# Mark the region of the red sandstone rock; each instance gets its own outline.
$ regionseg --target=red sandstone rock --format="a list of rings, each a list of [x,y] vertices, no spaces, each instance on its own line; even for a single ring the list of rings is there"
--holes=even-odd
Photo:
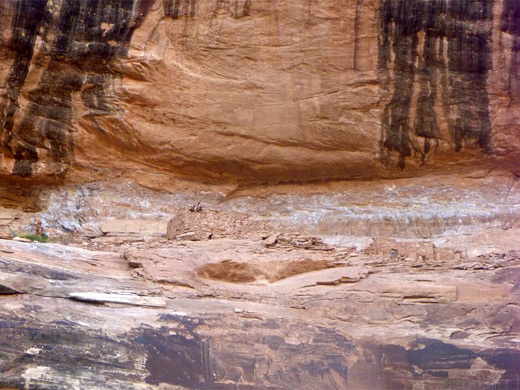
[[[0,269],[0,389],[248,389],[518,389],[520,381],[519,237],[520,82],[520,3],[515,0],[474,1],[422,0],[245,0],[223,1],[167,0],[5,0],[0,4]],[[17,231],[46,231],[56,243],[45,244],[1,240],[7,224]],[[188,234],[199,241],[162,239],[164,233],[170,239]],[[334,179],[367,179],[337,183]],[[132,182],[162,191],[148,191]],[[274,187],[254,183],[285,183]]]
[[[111,2],[58,2],[11,0],[0,3],[0,17],[4,30],[1,39],[0,75],[2,90],[0,125],[0,171],[2,175],[51,180],[65,177],[80,180],[123,173],[142,183],[159,187],[172,182],[172,176],[218,181],[267,182],[410,176],[500,166],[515,170],[520,148],[518,40],[518,4],[515,0],[475,1],[467,7],[458,2],[419,0],[403,2],[395,0],[329,0],[317,4],[302,0],[209,2],[142,0],[126,1],[114,9]]]

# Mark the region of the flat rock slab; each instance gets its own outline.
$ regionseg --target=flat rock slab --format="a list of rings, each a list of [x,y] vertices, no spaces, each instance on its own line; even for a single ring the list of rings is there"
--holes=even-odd
[[[167,228],[167,222],[124,219],[116,219],[105,222],[101,226],[101,230],[105,235],[115,237],[135,236],[142,237],[161,237],[165,236]]]

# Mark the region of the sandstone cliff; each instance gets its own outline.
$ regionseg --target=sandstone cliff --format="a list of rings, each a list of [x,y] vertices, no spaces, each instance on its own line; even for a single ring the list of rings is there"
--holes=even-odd
[[[0,2],[0,267],[0,390],[124,389],[129,390],[438,390],[518,390],[520,386],[520,47],[520,0],[5,0]]]
[[[145,181],[173,175],[215,181],[283,181],[420,175],[433,171],[451,171],[460,167],[504,166],[513,169],[519,154],[519,80],[520,4],[515,0],[430,1],[426,0],[271,1],[263,0],[202,1],[190,0],[46,1],[7,0],[0,3],[0,19],[4,28],[0,38],[0,76],[2,93],[0,124],[0,159],[2,176],[26,177],[34,181],[65,178],[82,180],[121,171]]]

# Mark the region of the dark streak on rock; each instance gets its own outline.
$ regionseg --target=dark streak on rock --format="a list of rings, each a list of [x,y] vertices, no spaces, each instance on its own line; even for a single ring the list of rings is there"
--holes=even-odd
[[[108,66],[112,60],[128,55],[126,47],[134,31],[152,4],[152,0],[116,0],[108,2],[99,0],[62,1],[59,11],[53,14],[47,11],[47,0],[16,0],[16,11],[13,21],[10,49],[14,60],[6,84],[6,92],[2,98],[0,130],[1,145],[15,160],[13,174],[24,177],[31,176],[39,159],[38,150],[45,150],[54,166],[54,172],[59,175],[65,173],[73,157],[72,120],[72,95],[80,91],[82,101],[91,116],[105,115],[112,110],[105,92],[105,85],[115,76]],[[26,80],[31,62],[46,67],[37,86],[27,94],[27,106],[19,126],[15,126],[14,119],[19,107],[19,96]],[[39,37],[43,41],[35,58],[35,43]]]
[[[422,339],[417,341],[415,347],[407,351],[407,358],[410,363],[419,367],[424,370],[436,370],[459,369],[467,369],[471,368],[471,360],[476,357],[476,353],[470,350],[462,349],[450,344],[437,340]],[[420,343],[425,347],[419,347]]]
[[[481,389],[485,390],[498,389],[514,390],[520,383],[520,352],[507,349],[501,350],[488,350],[481,352],[477,352],[433,339],[416,339],[409,349],[396,345],[387,345],[380,348],[373,346],[374,351],[380,350],[380,355],[376,356],[376,360],[383,362],[382,371],[382,386],[386,389],[402,389],[412,385],[408,378],[414,377],[414,381],[435,383],[435,388],[465,389]],[[497,370],[505,370],[499,380],[475,377],[458,380],[450,378],[450,370],[470,370],[476,357],[482,359]]]
[[[172,18],[174,20],[180,19],[182,17],[187,17],[191,19],[195,18],[196,10],[196,0],[165,0],[164,8],[165,10],[165,15]]]
[[[507,89],[511,104],[520,102],[520,1],[516,0],[504,0],[504,5],[503,12],[501,16],[501,32],[512,36],[513,44],[511,50],[511,63],[509,68]]]
[[[18,99],[23,85],[28,74],[30,63],[33,56],[34,47],[40,28],[48,17],[46,13],[46,0],[37,0],[33,1],[17,1],[16,6],[16,12],[12,24],[12,36],[8,49],[14,53],[14,62],[5,82],[6,87],[0,108],[0,147],[15,158],[13,173],[23,177],[31,175],[34,165],[38,160],[36,149],[31,143],[16,139],[14,133],[14,118],[19,106]]]
[[[236,19],[250,15],[251,7],[251,0],[234,0],[234,9],[232,13],[233,17]],[[221,3],[223,3],[223,1],[219,1],[217,7],[221,6]],[[242,10],[241,7],[241,3],[243,3]]]
[[[501,18],[501,31],[511,34],[511,35],[520,36],[520,23],[519,25],[520,17],[520,3],[516,0],[504,0],[504,4],[503,11]]]
[[[180,332],[177,328],[174,333],[169,327],[164,326],[159,329],[145,328],[139,329],[136,342],[142,345],[147,352],[146,368],[150,374],[146,379],[147,383],[157,385],[161,383],[166,383],[190,388],[194,388],[207,379],[213,379],[211,372],[205,372],[212,365],[204,360],[209,356],[209,352],[204,350],[208,347],[199,335],[193,332],[190,322],[178,317],[177,321],[183,324],[185,331]]]
[[[359,38],[360,31],[361,13],[363,0],[356,0],[356,8],[354,22],[354,42],[352,66],[353,70],[360,70],[359,63],[358,65],[359,60],[360,44],[360,36]]]
[[[204,320],[168,314],[159,315],[168,324],[159,328],[143,325],[117,335],[105,334],[101,328],[81,325],[64,317],[50,322],[42,320],[44,310],[39,306],[27,305],[28,315],[26,319],[0,312],[0,387],[7,386],[25,388],[23,373],[30,367],[40,366],[51,367],[56,378],[63,378],[64,382],[52,382],[42,388],[53,390],[68,387],[67,378],[80,378],[82,388],[102,388],[131,390],[144,379],[150,385],[168,384],[198,390],[204,389],[241,390],[315,388],[326,389],[349,388],[361,380],[365,387],[392,389],[412,389],[415,384],[424,383],[426,388],[475,389],[515,389],[520,382],[520,352],[508,349],[474,351],[432,339],[418,339],[408,348],[398,345],[384,345],[368,343],[354,344],[339,333],[323,327],[313,328],[312,341],[289,345],[281,335],[261,332],[254,328],[249,332],[235,332],[231,330],[210,340],[205,339],[196,331],[199,325],[212,326]],[[470,370],[476,357],[488,363],[487,370],[505,370],[498,382],[493,377],[487,382],[478,377],[465,376],[461,382],[449,378],[452,371]],[[290,331],[289,324],[282,321],[284,331]],[[275,368],[282,362],[288,365],[286,369]],[[262,371],[266,364],[272,364],[272,370]],[[30,348],[37,348],[37,352],[28,352]],[[303,324],[294,325],[302,331]],[[349,368],[347,361],[356,362]],[[31,388],[41,388],[31,382]],[[119,386],[110,380],[118,380]]]
[[[80,277],[72,272],[63,271],[39,264],[22,263],[17,261],[0,261],[0,271],[8,273],[26,275],[33,278],[38,277],[45,280],[68,281],[72,281],[80,279]]]
[[[132,352],[131,346],[124,342],[108,337],[101,332],[86,331],[85,327],[79,326],[72,322],[63,323],[57,322],[47,324],[43,326],[36,321],[10,317],[6,318],[6,314],[1,314],[0,320],[0,388],[8,386],[24,388],[28,388],[23,375],[27,368],[37,366],[52,367],[57,373],[63,377],[63,382],[53,383],[46,382],[39,385],[31,383],[30,388],[50,390],[68,388],[65,378],[69,377],[84,378],[83,388],[93,388],[96,380],[84,375],[85,367],[89,367],[89,371],[103,373],[106,380],[110,380],[111,372],[122,371],[128,373],[134,370],[134,362],[126,357]],[[40,350],[36,353],[27,353],[28,348],[36,348]],[[37,306],[28,312],[39,313]],[[132,386],[125,386],[120,389],[131,390]],[[131,382],[131,377],[126,374],[126,380]]]
[[[246,0],[244,4],[242,16],[250,16],[251,10],[251,0]]]
[[[507,383],[516,384],[516,386],[520,386],[520,351],[516,351],[505,349],[497,349],[499,350],[484,352],[483,357],[488,363],[493,365],[497,367],[498,369],[505,370],[505,372],[501,379]]]
[[[385,108],[382,120],[383,129],[381,150],[384,160],[392,151],[399,155],[398,167],[402,169],[406,166],[405,159],[415,153],[420,154],[422,162],[435,151],[441,138],[439,121],[435,107],[438,99],[446,111],[450,106],[455,112],[444,112],[455,118],[452,124],[449,117],[447,125],[456,151],[460,151],[465,144],[475,141],[483,152],[489,152],[491,127],[489,115],[489,101],[486,88],[488,72],[491,67],[491,33],[493,0],[474,0],[460,1],[438,0],[384,0],[381,9],[381,35],[379,39],[379,66],[384,76],[383,86],[390,89],[389,80],[393,83],[393,96]],[[414,94],[414,86],[417,81],[419,86],[416,101],[415,122],[411,123]],[[393,75],[388,74],[393,66]]]

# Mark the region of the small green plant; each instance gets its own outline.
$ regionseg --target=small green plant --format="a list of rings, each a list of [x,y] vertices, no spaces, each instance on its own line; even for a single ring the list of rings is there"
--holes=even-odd
[[[23,238],[42,243],[47,243],[50,239],[50,237],[45,234],[39,235],[29,233],[19,232],[14,234],[17,237]]]

